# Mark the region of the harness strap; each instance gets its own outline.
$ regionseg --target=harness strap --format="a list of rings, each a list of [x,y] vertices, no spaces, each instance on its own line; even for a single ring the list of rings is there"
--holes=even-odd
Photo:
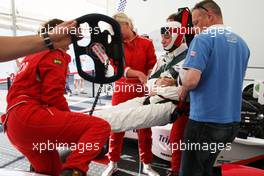
[[[161,95],[156,95],[163,99],[164,100],[162,100],[154,104],[160,104],[164,103],[171,102],[176,105],[177,105],[179,101],[170,99],[168,98],[166,98]],[[152,96],[147,96],[143,103],[143,105],[149,105],[150,103],[150,97]]]
[[[150,76],[149,80],[153,78],[157,78],[160,77],[161,73],[168,70],[174,66],[175,65],[179,63],[183,60],[184,60],[188,51],[189,50],[186,50],[177,56],[173,57],[173,58],[170,63],[168,63],[167,67],[166,64],[165,64],[158,69],[154,74]],[[166,66],[166,70],[165,68]]]

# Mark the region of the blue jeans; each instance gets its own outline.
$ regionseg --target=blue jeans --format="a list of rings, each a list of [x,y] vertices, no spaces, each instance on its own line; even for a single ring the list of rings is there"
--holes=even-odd
[[[224,124],[212,123],[198,122],[193,120],[189,120],[185,132],[184,140],[184,144],[190,147],[183,150],[182,156],[180,172],[180,176],[216,176],[221,175],[221,168],[215,169],[213,166],[216,159],[221,150],[228,144],[230,147],[230,144],[235,138],[239,129],[239,123],[232,123]]]

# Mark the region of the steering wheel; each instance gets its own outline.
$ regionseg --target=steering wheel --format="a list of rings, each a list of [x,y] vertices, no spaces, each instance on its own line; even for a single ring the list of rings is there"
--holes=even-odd
[[[90,14],[83,16],[76,19],[78,27],[78,30],[81,29],[80,24],[85,24],[86,22],[89,26],[90,38],[90,43],[86,46],[80,46],[77,41],[81,38],[76,35],[71,35],[76,59],[76,64],[79,75],[86,80],[96,83],[100,84],[104,84],[113,82],[119,79],[123,75],[124,69],[124,52],[122,42],[122,37],[119,23],[112,18],[105,15],[99,14]],[[89,74],[82,70],[82,66],[80,56],[83,55],[87,55],[93,60],[94,64],[94,74]],[[113,31],[113,35],[107,30],[102,31],[98,24],[100,22],[107,23],[107,25],[110,25]],[[114,68],[114,73],[111,77],[106,76],[106,71],[109,63],[109,59],[110,60],[115,69]],[[108,41],[110,37],[111,41]]]

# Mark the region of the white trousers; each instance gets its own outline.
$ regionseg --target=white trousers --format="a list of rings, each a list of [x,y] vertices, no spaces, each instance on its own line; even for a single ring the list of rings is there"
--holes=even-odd
[[[148,128],[154,126],[162,126],[168,124],[170,121],[171,115],[176,106],[171,102],[159,104],[155,104],[143,105],[143,103],[146,97],[142,97],[138,98],[135,98],[127,101],[116,106],[111,107],[103,110],[95,111],[94,115],[103,119],[107,121],[110,125],[113,132],[119,132],[126,131],[134,129]]]

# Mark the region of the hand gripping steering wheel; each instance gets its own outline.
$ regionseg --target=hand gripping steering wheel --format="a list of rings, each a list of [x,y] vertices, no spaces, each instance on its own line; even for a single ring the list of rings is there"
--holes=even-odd
[[[107,16],[100,14],[90,14],[83,16],[76,19],[79,28],[81,24],[86,23],[89,25],[90,39],[90,43],[86,46],[81,46],[77,43],[79,39],[77,35],[72,35],[72,41],[74,49],[76,60],[76,64],[79,75],[86,80],[96,83],[100,84],[104,84],[113,82],[119,79],[123,75],[124,69],[124,54],[122,42],[122,37],[119,23],[113,19]],[[94,64],[94,74],[92,75],[85,72],[82,68],[80,56],[82,55],[87,55],[93,60]],[[98,26],[99,22],[104,22],[111,26],[113,32],[112,36],[108,30],[101,31],[100,27]],[[110,62],[106,61],[110,59],[115,69],[113,75],[109,77],[106,76],[106,70],[109,63]],[[112,39],[109,42],[109,36]]]

